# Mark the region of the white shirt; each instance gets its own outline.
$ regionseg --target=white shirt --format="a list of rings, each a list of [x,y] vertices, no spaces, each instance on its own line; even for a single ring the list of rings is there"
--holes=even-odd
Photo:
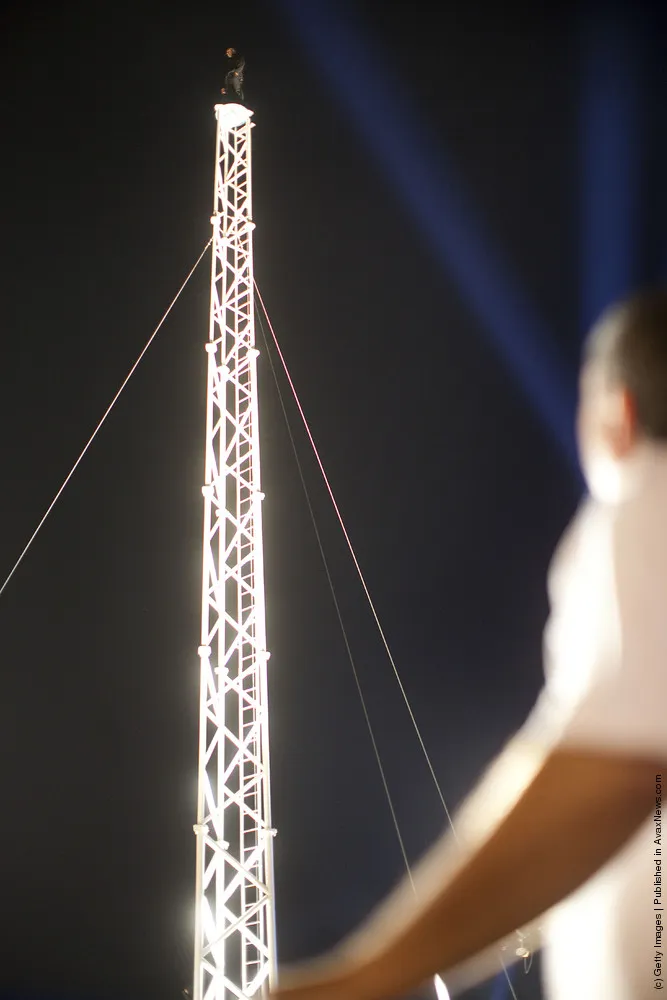
[[[632,488],[618,505],[603,505],[589,499],[581,508],[558,547],[549,573],[550,618],[545,631],[545,685],[521,733],[528,739],[552,746],[567,746],[640,755],[667,766],[667,449],[644,445],[632,465]],[[544,983],[547,1000],[648,1000],[660,993],[655,989],[654,822],[651,816],[617,855],[589,881],[548,915],[544,924]]]

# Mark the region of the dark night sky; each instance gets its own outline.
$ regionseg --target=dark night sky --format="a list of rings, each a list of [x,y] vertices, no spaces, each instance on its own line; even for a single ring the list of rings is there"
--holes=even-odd
[[[544,577],[549,555],[577,500],[577,482],[557,446],[342,105],[294,37],[280,3],[21,2],[2,14],[0,72],[2,218],[0,292],[2,464],[3,474],[0,575],[3,579],[210,234],[214,122],[224,46],[235,43],[248,55],[247,99],[254,112],[256,272],[447,799],[453,806],[528,710],[541,683],[540,640],[546,609]],[[0,994],[176,1000],[191,978],[200,572],[208,267],[202,264],[0,602],[1,653]],[[489,234],[539,315],[546,318],[573,386],[581,330],[580,21],[573,7],[418,3],[355,3],[352,10],[387,58],[402,98],[414,103],[461,176]],[[260,368],[275,825],[280,958],[296,959],[330,945],[357,921],[401,873],[401,860],[265,357]],[[441,809],[303,436],[296,428],[301,455],[409,852],[417,855],[442,827]],[[659,19],[646,10],[643,40],[642,197],[633,277],[653,279],[667,260],[659,110],[665,92]],[[340,51],[340,70],[365,86],[364,69]],[[535,985],[519,981],[519,1000],[538,996]]]

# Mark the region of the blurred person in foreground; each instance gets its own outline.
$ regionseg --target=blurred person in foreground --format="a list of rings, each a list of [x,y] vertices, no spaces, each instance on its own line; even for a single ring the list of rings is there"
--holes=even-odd
[[[518,943],[543,950],[544,990],[549,1000],[649,1000],[665,983],[658,905],[663,905],[655,858],[660,845],[661,781],[667,762],[667,291],[644,293],[606,312],[587,339],[581,373],[577,432],[581,463],[589,492],[556,551],[549,573],[550,616],[544,636],[545,685],[528,719],[491,766],[455,819],[456,839],[447,832],[414,870],[416,893],[406,880],[357,931],[328,956],[282,973],[271,1000],[384,1000],[413,991],[439,972],[452,993],[483,980],[516,957]]]

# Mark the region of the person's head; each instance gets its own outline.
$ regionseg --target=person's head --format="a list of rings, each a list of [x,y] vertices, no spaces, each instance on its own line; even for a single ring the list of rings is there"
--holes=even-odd
[[[228,47],[226,50],[226,55],[231,58],[232,57],[236,54],[236,50],[232,47]]]
[[[622,493],[625,474],[640,445],[647,441],[667,445],[667,291],[644,292],[609,309],[591,331],[585,345],[580,382],[580,396],[577,429],[580,457],[584,474],[591,492],[601,499],[614,501]]]

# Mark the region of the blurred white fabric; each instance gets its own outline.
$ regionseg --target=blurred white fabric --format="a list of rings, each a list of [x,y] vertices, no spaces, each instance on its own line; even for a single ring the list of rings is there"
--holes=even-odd
[[[667,449],[643,444],[628,471],[628,481],[618,504],[607,504],[586,500],[556,550],[549,577],[551,613],[545,633],[545,686],[520,735],[542,746],[569,746],[636,755],[667,764]],[[545,991],[549,1000],[645,1000],[656,995],[655,967],[654,854],[655,825],[651,816],[612,861],[548,916],[543,926],[545,939],[544,960]],[[653,787],[647,789],[648,800],[653,796]]]

